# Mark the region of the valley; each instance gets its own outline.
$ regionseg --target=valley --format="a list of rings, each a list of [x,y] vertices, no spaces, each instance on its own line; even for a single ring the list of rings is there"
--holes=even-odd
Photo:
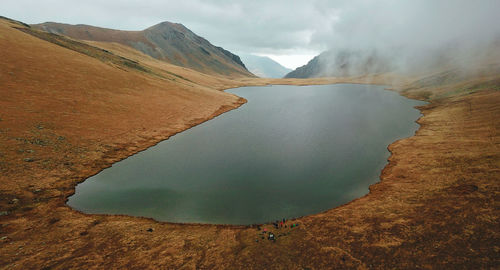
[[[428,268],[498,268],[500,235],[498,228],[500,185],[500,77],[497,64],[482,64],[472,72],[463,73],[448,69],[420,75],[406,76],[391,72],[340,77],[270,79],[257,77],[217,53],[217,59],[224,64],[219,71],[204,72],[209,66],[198,68],[172,61],[164,61],[121,42],[102,40],[48,35],[24,24],[3,18],[0,22],[0,225],[0,268],[11,269],[125,268],[222,269],[309,269],[341,268],[346,269]],[[94,215],[78,212],[66,205],[67,198],[74,193],[77,184],[117,162],[146,149],[174,135],[243,105],[247,100],[223,90],[242,86],[335,84],[352,83],[386,85],[403,96],[430,103],[418,107],[423,116],[417,121],[420,127],[414,136],[391,143],[387,148],[391,153],[388,165],[382,170],[379,182],[370,186],[370,193],[343,205],[320,213],[289,220],[298,227],[275,230],[272,224],[240,226],[172,223],[122,215]],[[259,239],[262,228],[275,231],[280,236],[275,242]]]

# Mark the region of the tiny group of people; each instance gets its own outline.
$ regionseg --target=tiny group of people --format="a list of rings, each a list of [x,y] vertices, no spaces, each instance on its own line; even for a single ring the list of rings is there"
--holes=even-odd
[[[276,241],[276,237],[274,233],[270,231],[268,231],[265,227],[261,233],[262,234],[266,235],[267,233],[267,239],[274,242]],[[263,235],[261,238],[264,239],[265,239]],[[259,242],[257,238],[256,242]]]
[[[259,225],[257,228],[261,233],[262,234],[267,234],[267,239],[271,241],[275,242],[277,237],[276,236],[273,232],[267,230],[267,228],[263,228],[263,230],[261,231],[261,227]],[[284,217],[280,222],[280,220],[276,220],[276,221],[272,223],[276,230],[277,229],[284,228],[288,228],[287,221]],[[294,223],[290,225],[290,228],[294,228],[298,226],[300,224],[296,223]],[[262,239],[264,239],[264,236],[262,236]],[[258,240],[255,241],[258,242]]]
[[[281,221],[277,220],[271,224],[273,224],[273,225],[276,229],[284,227],[287,227],[286,223],[286,219],[284,217]]]
[[[273,225],[276,229],[283,228],[283,227],[287,228],[289,226],[286,223],[287,220],[284,217],[281,221],[277,220],[271,224],[273,224]],[[299,225],[295,223],[294,223],[289,227],[293,228],[297,226]]]

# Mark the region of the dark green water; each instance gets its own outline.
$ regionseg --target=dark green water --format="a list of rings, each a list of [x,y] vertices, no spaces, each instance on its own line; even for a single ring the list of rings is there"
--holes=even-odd
[[[150,217],[162,221],[208,223],[241,224],[265,223],[276,219],[297,217],[320,212],[346,203],[367,193],[369,185],[376,183],[389,155],[387,146],[398,139],[411,136],[419,128],[415,121],[421,113],[412,106],[424,104],[418,101],[407,99],[382,87],[350,84],[318,86],[300,86],[245,87],[228,91],[247,99],[248,103],[239,108],[172,137],[158,145],[115,164],[77,186],[75,195],[70,197],[68,203],[73,208],[89,213],[123,214]]]

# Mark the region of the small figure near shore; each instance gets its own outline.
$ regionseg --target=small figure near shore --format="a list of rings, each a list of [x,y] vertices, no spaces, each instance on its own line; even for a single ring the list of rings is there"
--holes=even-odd
[[[276,222],[273,222],[273,226],[277,229],[278,229],[279,225],[277,220]]]
[[[275,241],[276,241],[275,235],[271,232],[270,231],[268,238],[268,240]]]

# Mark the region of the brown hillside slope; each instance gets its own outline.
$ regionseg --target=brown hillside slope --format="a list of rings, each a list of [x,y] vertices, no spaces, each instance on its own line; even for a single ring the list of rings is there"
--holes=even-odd
[[[196,87],[201,85],[210,88],[214,88],[220,90],[241,86],[244,81],[250,80],[255,83],[255,78],[239,77],[237,79],[211,75],[183,67],[171,64],[154,58],[148,55],[142,53],[128,46],[112,42],[107,42],[85,41],[85,43],[104,49],[113,53],[135,61],[146,67],[156,74],[174,79],[179,83],[184,84],[189,87]],[[261,79],[263,85],[268,82],[267,80]]]
[[[159,134],[173,133],[184,129],[194,123],[228,109],[238,106],[242,101],[236,96],[204,87],[187,87],[175,81],[155,77],[145,73],[115,67],[91,57],[57,46],[14,29],[2,21],[0,25],[1,51],[1,73],[0,87],[2,94],[0,101],[1,125],[10,127],[2,130],[2,153],[13,151],[20,155],[2,160],[2,171],[7,173],[23,169],[28,174],[33,169],[55,170],[64,163],[76,163],[70,160],[77,156],[77,152],[87,147],[98,148],[105,152],[113,147],[102,142],[103,138],[118,143],[128,141],[132,138],[164,136]],[[29,183],[16,183],[16,179],[2,182],[3,189],[17,190]],[[16,162],[25,159],[35,159],[35,162]],[[64,170],[71,170],[72,165],[68,165]],[[55,155],[47,160],[45,155]],[[85,146],[79,143],[86,140]],[[120,118],[119,126],[115,123]]]
[[[125,45],[112,42],[82,41],[88,44],[100,48],[135,62],[147,68],[151,73],[174,79],[179,83],[183,84],[190,87],[204,86],[220,90],[248,85],[286,84],[302,85],[319,84],[348,83],[372,83],[384,85],[392,84],[396,82],[409,82],[408,78],[399,76],[395,74],[377,74],[370,76],[342,78],[333,78],[295,79],[291,78],[287,79],[276,79],[264,78],[242,77],[230,78],[218,76],[214,76],[196,71],[188,68],[178,66],[153,58]]]
[[[95,27],[86,25],[73,25],[47,22],[47,23],[33,25],[34,28],[82,40],[119,43],[133,48],[154,58],[176,65],[190,68],[206,73],[226,76],[255,77],[246,68],[239,57],[222,48],[213,45],[205,39],[195,34],[181,24],[166,22],[161,23],[141,31],[125,31]]]
[[[260,231],[250,227],[162,223],[147,219],[123,216],[87,215],[72,210],[65,205],[65,198],[74,192],[75,185],[92,174],[115,162],[227,109],[235,107],[241,102],[237,97],[189,82],[166,79],[135,70],[124,70],[95,58],[60,47],[12,28],[1,20],[0,25],[0,250],[0,269],[110,269],[115,268],[138,269],[309,269],[466,268],[499,268],[500,233],[498,229],[500,184],[500,92],[494,74],[487,78],[469,78],[463,82],[455,82],[442,87],[435,85],[421,89],[411,85],[404,89],[406,95],[432,99],[437,92],[441,98],[420,109],[424,115],[419,121],[421,127],[415,136],[391,144],[390,164],[383,170],[381,182],[372,186],[370,194],[341,207],[293,221],[301,225],[297,228],[281,229],[277,242],[257,241]],[[264,80],[246,79],[239,81],[213,79],[209,82],[232,85],[245,84],[283,83],[304,84],[338,82],[335,78],[312,80]],[[205,77],[195,73],[189,80],[201,80]],[[165,68],[140,61],[149,68],[158,69]],[[356,82],[364,78],[350,78],[342,81]],[[387,78],[376,76],[375,82],[382,82]]]

